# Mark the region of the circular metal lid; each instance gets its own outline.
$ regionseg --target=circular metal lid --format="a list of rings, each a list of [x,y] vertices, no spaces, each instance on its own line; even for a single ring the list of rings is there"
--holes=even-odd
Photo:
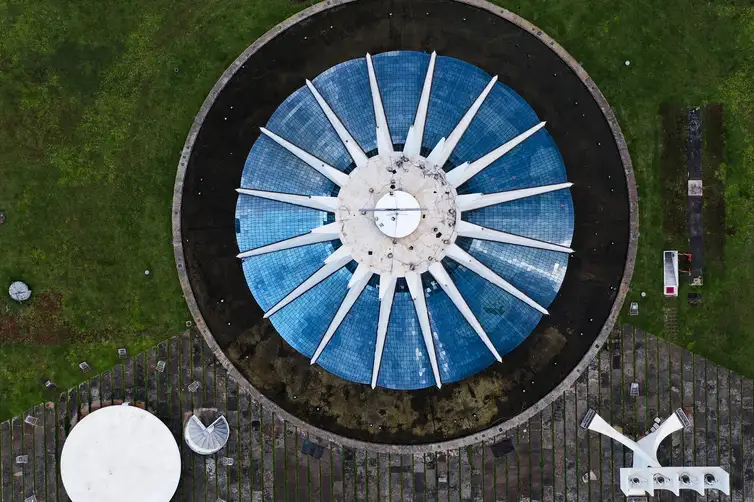
[[[12,299],[19,301],[24,301],[28,300],[31,296],[31,291],[28,286],[24,283],[20,281],[16,281],[11,284],[9,288],[9,293]]]

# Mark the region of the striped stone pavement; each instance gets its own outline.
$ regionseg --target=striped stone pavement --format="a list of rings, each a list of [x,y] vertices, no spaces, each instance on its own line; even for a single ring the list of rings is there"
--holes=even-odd
[[[754,386],[752,381],[642,331],[626,326],[617,330],[575,384],[547,408],[522,425],[467,448],[424,454],[387,454],[348,448],[322,439],[294,427],[250,398],[227,374],[195,331],[172,339],[60,395],[59,401],[41,404],[12,420],[0,423],[1,502],[22,502],[35,495],[37,501],[69,501],[58,473],[58,459],[67,434],[81,418],[98,408],[127,401],[153,412],[169,426],[180,446],[183,466],[182,479],[173,501],[224,501],[493,501],[590,502],[624,500],[618,485],[618,468],[630,464],[630,452],[598,435],[579,429],[580,418],[590,406],[633,438],[647,432],[656,417],[664,418],[681,406],[693,417],[693,428],[673,434],[659,452],[663,465],[718,464],[731,473],[731,497],[713,492],[706,498],[685,492],[681,499],[707,498],[712,501],[754,502]],[[197,408],[216,408],[228,418],[232,434],[227,446],[214,456],[202,457],[189,452],[181,438],[182,423]],[[629,396],[630,383],[639,383],[639,397]],[[673,494],[657,492],[659,500],[671,500]],[[200,384],[194,393],[187,389],[194,381]],[[26,423],[27,417],[36,418],[36,426]]]

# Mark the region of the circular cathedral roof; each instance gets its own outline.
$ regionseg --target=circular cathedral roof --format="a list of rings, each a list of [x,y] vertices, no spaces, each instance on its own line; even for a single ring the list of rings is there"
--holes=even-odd
[[[278,332],[296,350],[331,373],[350,381],[397,389],[414,389],[466,379],[513,350],[533,331],[560,288],[567,269],[575,216],[564,162],[545,124],[516,92],[482,70],[459,59],[411,51],[395,51],[346,61],[330,68],[292,93],[275,111],[251,149],[243,171],[236,212],[239,253],[250,290]]]
[[[252,44],[218,80],[193,123],[180,162],[175,187],[173,227],[177,266],[188,305],[210,348],[240,386],[277,416],[317,437],[374,451],[413,452],[463,446],[506,430],[551,405],[563,390],[582,377],[611,332],[630,282],[638,236],[635,187],[628,150],[612,111],[585,71],[554,40],[518,16],[481,0],[332,0],[312,6],[276,27]]]

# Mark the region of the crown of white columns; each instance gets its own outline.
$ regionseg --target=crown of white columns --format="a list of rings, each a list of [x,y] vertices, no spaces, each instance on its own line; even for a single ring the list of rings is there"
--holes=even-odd
[[[343,301],[311,358],[311,365],[316,362],[374,274],[379,276],[379,314],[371,386],[377,385],[397,279],[405,279],[413,301],[436,385],[441,388],[442,383],[421,276],[426,272],[438,283],[496,360],[503,359],[442,263],[445,258],[464,266],[531,308],[547,316],[546,308],[458,246],[455,239],[463,237],[571,254],[573,248],[484,227],[462,220],[462,213],[569,188],[574,184],[567,182],[489,193],[458,194],[456,189],[544,128],[546,122],[540,122],[503,143],[478,159],[454,167],[446,173],[443,168],[487,97],[497,83],[497,76],[492,78],[447,137],[441,138],[426,157],[421,154],[436,58],[432,52],[414,121],[401,152],[394,149],[371,55],[365,55],[376,124],[377,155],[369,158],[314,84],[307,80],[306,85],[354,162],[356,168],[346,174],[263,126],[262,133],[338,186],[338,196],[299,195],[241,187],[236,190],[239,194],[287,203],[333,213],[335,221],[313,229],[308,233],[240,252],[240,259],[317,243],[339,240],[342,245],[327,258],[322,267],[269,309],[263,317],[269,318],[352,261],[358,264]]]
[[[669,490],[679,497],[681,489],[692,489],[703,496],[708,489],[717,489],[729,496],[730,491],[729,474],[721,467],[662,467],[657,458],[657,451],[662,441],[672,433],[686,427],[690,426],[691,422],[683,410],[679,408],[658,427],[637,442],[630,439],[615,429],[603,419],[591,408],[582,419],[581,427],[607,436],[633,450],[633,464],[631,468],[620,468],[620,488],[626,496],[642,496],[647,493],[654,496],[654,490]]]

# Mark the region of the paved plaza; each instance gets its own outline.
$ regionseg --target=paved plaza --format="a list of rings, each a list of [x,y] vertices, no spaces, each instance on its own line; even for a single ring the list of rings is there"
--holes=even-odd
[[[720,465],[731,474],[731,497],[711,492],[708,500],[754,501],[754,382],[642,331],[627,326],[616,332],[579,380],[545,410],[522,425],[467,448],[416,455],[387,454],[346,448],[308,434],[279,419],[240,390],[195,331],[166,342],[62,394],[58,401],[38,405],[26,415],[0,424],[0,471],[2,475],[2,501],[23,501],[34,494],[38,501],[69,501],[60,481],[58,467],[60,452],[68,432],[81,418],[96,409],[126,401],[152,411],[169,426],[181,448],[183,471],[175,501],[353,501],[612,501],[624,499],[618,484],[618,468],[631,465],[630,451],[578,426],[582,416],[590,406],[630,437],[642,436],[652,425],[655,417],[664,418],[681,406],[693,417],[692,428],[674,434],[659,451],[662,465]],[[232,436],[226,448],[207,458],[192,454],[181,437],[182,421],[200,408],[216,408],[228,418]],[[639,383],[639,397],[630,397],[630,383]],[[28,414],[40,420],[36,427],[23,422]],[[683,500],[694,500],[697,495],[684,490]],[[671,500],[672,494],[658,492],[659,500]],[[28,455],[28,463],[17,464],[17,456]],[[187,389],[195,381],[200,385],[194,393]]]

